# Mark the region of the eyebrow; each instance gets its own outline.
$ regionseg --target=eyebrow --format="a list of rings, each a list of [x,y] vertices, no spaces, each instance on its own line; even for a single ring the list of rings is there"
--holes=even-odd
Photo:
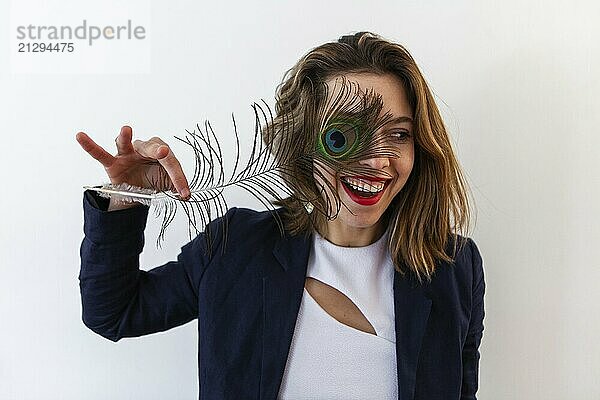
[[[408,116],[401,116],[393,118],[386,122],[386,124],[397,124],[407,122],[413,123],[414,122],[412,118]],[[336,116],[343,118],[352,118],[354,117],[356,113],[348,112],[341,112]]]
[[[411,117],[405,116],[400,116],[402,117],[397,117],[390,120],[388,123],[395,124],[393,123],[398,123],[409,122],[413,123],[413,119]]]

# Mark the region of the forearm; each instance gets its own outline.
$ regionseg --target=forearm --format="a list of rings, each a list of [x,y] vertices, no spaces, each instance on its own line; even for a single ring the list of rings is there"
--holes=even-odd
[[[81,268],[79,276],[83,310],[82,317],[87,327],[112,340],[118,340],[123,334],[120,324],[122,324],[123,314],[137,295],[140,277],[139,264],[139,255],[142,251],[144,239],[143,233],[149,208],[142,206],[111,212],[105,211],[107,204],[98,198],[86,193],[84,201],[84,228],[85,236],[81,246]]]

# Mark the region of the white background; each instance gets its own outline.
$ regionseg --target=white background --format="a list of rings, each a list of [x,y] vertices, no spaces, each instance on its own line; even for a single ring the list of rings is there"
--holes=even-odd
[[[120,126],[129,123],[138,139],[158,135],[171,143],[189,170],[191,155],[172,138],[209,117],[224,143],[232,143],[230,115],[234,111],[246,140],[252,127],[249,104],[262,98],[273,106],[274,89],[284,74],[308,49],[348,33],[367,29],[407,46],[433,90],[472,189],[478,210],[477,224],[472,236],[483,254],[487,285],[485,329],[481,349],[479,399],[600,399],[600,302],[599,221],[600,101],[599,6],[597,1],[410,2],[398,1],[350,2],[346,1],[244,2],[156,2],[126,11],[108,7],[104,15],[115,21],[147,15],[150,73],[114,74],[114,64],[128,59],[110,60],[104,72],[28,74],[10,72],[12,54],[9,3],[2,0],[0,8],[0,179],[3,184],[0,209],[0,399],[197,399],[196,321],[162,334],[112,343],[88,330],[82,323],[78,283],[79,247],[82,236],[82,185],[104,182],[104,169],[80,149],[73,136],[81,129],[112,151]],[[146,269],[174,258],[188,237],[182,220],[167,232],[167,242],[160,251],[153,246],[159,221],[150,218],[143,263]],[[247,195],[233,192],[229,205],[256,205]],[[71,17],[93,19],[93,15],[78,15],[76,9]]]

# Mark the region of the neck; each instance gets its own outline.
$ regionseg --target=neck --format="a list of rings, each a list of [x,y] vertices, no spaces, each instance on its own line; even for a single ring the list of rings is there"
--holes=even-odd
[[[338,220],[333,220],[326,223],[325,231],[321,235],[330,242],[338,246],[347,247],[362,247],[367,246],[377,241],[385,233],[386,225],[381,221],[372,226],[364,227],[350,227],[342,223]]]

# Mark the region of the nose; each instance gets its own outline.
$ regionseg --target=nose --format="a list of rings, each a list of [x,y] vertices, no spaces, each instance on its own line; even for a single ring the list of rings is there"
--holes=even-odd
[[[360,159],[359,164],[363,165],[368,166],[375,169],[383,169],[388,166],[390,165],[389,158],[384,157],[380,157],[378,158],[372,158],[361,160]]]

